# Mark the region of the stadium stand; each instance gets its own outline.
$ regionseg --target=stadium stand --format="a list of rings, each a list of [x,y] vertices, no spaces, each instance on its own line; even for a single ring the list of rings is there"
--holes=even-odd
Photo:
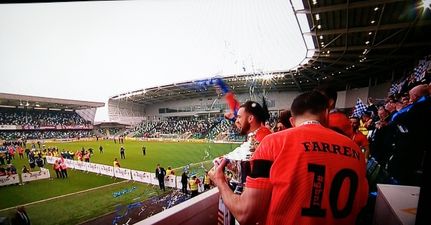
[[[96,108],[104,105],[104,103],[71,100],[41,97],[9,94],[0,93],[0,140],[6,140],[13,141],[21,139],[76,139],[94,137],[93,126]]]
[[[178,119],[170,118],[164,121],[144,121],[133,128],[125,132],[128,136],[150,138],[157,138],[169,135],[174,135],[182,139],[186,139],[190,138],[195,139],[202,139],[232,141],[238,141],[244,139],[239,136],[234,127],[232,122],[230,122],[220,117],[218,118],[209,118],[205,120],[196,120],[192,118],[186,119]],[[220,135],[222,133],[225,135]]]
[[[21,125],[25,127],[32,127],[36,129],[45,126],[64,126],[87,125],[92,122],[85,120],[75,112],[61,111],[34,110],[20,109],[0,108],[0,125]]]

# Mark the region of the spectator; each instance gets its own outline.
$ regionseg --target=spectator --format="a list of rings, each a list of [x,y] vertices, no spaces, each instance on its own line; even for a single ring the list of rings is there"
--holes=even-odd
[[[193,175],[189,182],[189,187],[191,191],[191,196],[192,198],[198,195],[198,187],[200,183],[200,181],[196,176],[195,174],[194,177]]]
[[[113,164],[114,168],[120,168],[121,167],[117,159],[118,158],[115,158]]]
[[[280,113],[280,116],[277,121],[275,129],[275,132],[281,131],[292,127],[289,120],[291,116],[291,112],[289,110],[285,110]]]
[[[372,112],[367,111],[362,115],[361,119],[364,126],[367,130],[367,131],[374,130],[375,128],[375,122],[372,118]],[[377,110],[376,113],[377,115]]]
[[[120,155],[121,159],[125,159],[125,150],[124,146],[121,146],[120,149]]]
[[[25,152],[27,159],[29,158],[30,149],[27,148],[26,147]]]
[[[156,178],[158,179],[160,190],[166,191],[165,190],[164,179],[166,175],[166,172],[164,168],[159,166],[161,165],[159,164],[157,164],[157,167],[155,171]]]
[[[29,165],[31,170],[33,170],[35,168],[36,164],[35,163],[35,159],[30,157],[29,160]]]
[[[91,154],[89,151],[85,151],[84,160],[86,162],[90,162],[90,158]]]
[[[42,158],[41,157],[37,157],[35,161],[37,166],[40,168],[43,168],[44,166],[44,162]]]
[[[12,175],[17,174],[17,171],[15,166],[11,164],[8,164],[7,169],[6,167],[6,172],[8,176]]]
[[[208,174],[208,171],[205,171],[204,182],[204,189],[205,191],[210,189],[210,186],[211,182],[210,178]]]
[[[18,155],[19,153],[19,158],[22,159],[24,158],[24,149],[20,146],[18,146],[17,149]]]
[[[224,172],[225,160],[209,174],[219,190],[224,203],[241,224],[322,224],[322,220],[327,224],[354,224],[361,209],[366,205],[368,197],[368,188],[365,170],[364,156],[360,152],[357,145],[349,138],[324,127],[328,114],[326,97],[317,92],[307,92],[296,97],[291,106],[293,128],[281,133],[277,133],[267,136],[256,151],[251,160],[251,174],[247,178],[246,188],[240,196],[233,193],[226,182]],[[350,184],[343,182],[347,177]]]
[[[367,107],[367,111],[371,112],[373,116],[376,116],[377,115],[377,111],[378,109],[376,105],[374,105],[374,101],[372,97],[369,97],[367,100],[368,105]]]
[[[171,175],[175,175],[175,171],[172,169],[171,168],[169,165],[168,168],[166,171],[167,176]]]
[[[382,105],[378,110],[378,114],[379,120],[375,123],[375,127],[374,131],[370,135],[370,152],[371,156],[375,158],[382,166],[384,168],[388,162],[390,157],[393,153],[394,133],[393,134],[394,126],[388,126],[390,118],[389,117],[389,112]]]
[[[247,102],[241,105],[238,111],[237,118],[235,122],[236,126],[240,129],[240,134],[243,135],[254,133],[257,143],[260,143],[265,136],[272,132],[264,126],[263,127],[264,122],[268,119],[268,115],[260,105],[256,102],[251,101],[247,101]]]
[[[351,126],[350,121],[344,113],[336,109],[335,110],[335,106],[337,101],[337,92],[333,87],[329,86],[322,86],[317,90],[328,98],[328,108],[330,112],[329,115],[328,123],[328,127],[350,138],[353,136],[353,130]]]
[[[353,129],[353,134],[352,139],[362,150],[365,155],[365,160],[368,160],[369,154],[369,144],[367,139],[365,135],[362,134],[359,130],[360,123],[359,118],[355,117],[350,117],[351,125]]]
[[[65,160],[60,160],[60,166],[62,177],[63,178],[67,178],[68,176],[67,171],[67,167],[64,161]]]
[[[188,194],[187,189],[188,180],[189,176],[188,178],[186,171],[183,171],[181,178],[182,190],[182,191],[184,194]]]
[[[388,171],[393,178],[401,185],[406,185],[417,186],[421,185],[424,179],[423,177],[424,159],[431,148],[431,143],[428,139],[429,135],[425,128],[431,127],[431,99],[429,96],[428,85],[422,84],[412,88],[409,92],[411,104],[400,111],[398,116],[394,116],[393,121],[387,126],[393,128],[391,133],[394,137],[391,143],[393,150],[388,161]]]
[[[53,165],[53,169],[55,170],[57,178],[61,178],[59,177],[63,178],[63,174],[60,166],[60,160],[55,160],[54,164]]]

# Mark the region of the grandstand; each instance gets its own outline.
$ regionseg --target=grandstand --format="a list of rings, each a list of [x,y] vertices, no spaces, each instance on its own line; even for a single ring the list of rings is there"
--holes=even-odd
[[[425,7],[415,9],[419,11],[412,17],[404,16],[407,10],[414,10],[415,5],[408,1],[394,0],[370,1],[324,1],[302,1],[303,7],[293,8],[298,19],[308,21],[308,27],[301,27],[303,37],[312,37],[314,46],[308,46],[307,56],[299,66],[289,71],[257,71],[253,73],[231,75],[223,78],[236,94],[240,102],[251,99],[259,101],[265,96],[271,113],[277,115],[281,110],[289,108],[295,96],[304,91],[313,89],[321,84],[330,83],[338,89],[338,99],[336,108],[352,110],[358,98],[364,100],[370,97],[381,101],[385,99],[394,85],[402,84],[415,75],[419,60],[429,61],[431,49],[430,35],[431,16]],[[155,129],[160,121],[168,121],[172,118],[179,120],[192,120],[196,118],[203,120],[214,119],[215,123],[208,132],[207,137],[213,138],[230,129],[226,120],[219,120],[227,107],[214,88],[201,86],[202,79],[138,90],[120,94],[110,98],[108,103],[110,120],[137,124],[138,136]],[[211,210],[215,210],[217,202],[217,193],[215,190],[176,209],[169,210],[141,223],[197,224],[211,219]],[[200,209],[204,204],[206,208],[204,212]],[[398,88],[396,94],[402,91]],[[182,215],[189,215],[186,219]]]
[[[94,137],[93,128],[95,114],[98,107],[103,107],[105,103],[97,102],[82,101],[52,98],[12,94],[0,93],[0,140],[35,139],[61,139]]]

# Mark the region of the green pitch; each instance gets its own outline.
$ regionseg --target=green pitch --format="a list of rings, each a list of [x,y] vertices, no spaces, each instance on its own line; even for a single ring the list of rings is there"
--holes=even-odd
[[[0,187],[0,216],[7,216],[14,210],[3,210],[7,208],[69,194],[71,195],[27,206],[27,211],[34,224],[75,224],[113,211],[116,204],[128,204],[133,199],[141,198],[140,201],[158,194],[158,189],[150,185],[130,182],[120,182],[124,180],[77,171],[68,170],[69,179],[55,179],[55,173],[52,169],[52,165],[48,164],[45,167],[50,169],[52,179],[36,181],[20,186],[16,185],[4,187]],[[211,163],[202,164],[198,162],[211,160],[236,148],[236,144],[191,143],[183,142],[146,142],[125,140],[124,144],[116,144],[112,141],[102,141],[73,142],[65,143],[45,143],[46,147],[57,146],[61,152],[63,149],[75,152],[83,147],[87,149],[92,148],[94,153],[89,162],[112,165],[114,158],[118,159],[122,167],[144,171],[154,172],[157,163],[166,168],[170,166],[177,169],[176,172],[179,176],[184,165],[197,163],[191,166],[191,171],[202,174],[203,170],[202,166],[209,170]],[[123,198],[112,198],[112,192],[118,191],[136,186],[137,191]],[[23,165],[28,165],[27,158],[20,159],[16,156],[13,162],[20,174]],[[120,146],[125,148],[126,159],[120,159]],[[96,189],[78,194],[73,193],[87,190],[92,188]],[[146,155],[144,156],[142,150],[142,146],[146,146]],[[62,215],[60,220],[51,215]],[[99,146],[103,147],[103,153],[99,153]],[[107,187],[96,188],[105,185]]]

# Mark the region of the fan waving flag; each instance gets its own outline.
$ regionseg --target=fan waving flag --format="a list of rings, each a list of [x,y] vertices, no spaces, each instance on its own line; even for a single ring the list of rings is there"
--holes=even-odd
[[[358,98],[354,109],[352,117],[353,115],[353,117],[357,117],[359,118],[364,114],[367,109],[367,107],[362,101],[360,98]]]
[[[226,102],[229,107],[230,110],[228,119],[234,121],[235,121],[240,104],[232,90],[229,87],[221,78],[216,77],[210,79],[201,81],[197,81],[197,84],[201,86],[206,87],[213,85],[217,87],[218,92],[220,92],[220,94],[225,96],[225,98]]]

